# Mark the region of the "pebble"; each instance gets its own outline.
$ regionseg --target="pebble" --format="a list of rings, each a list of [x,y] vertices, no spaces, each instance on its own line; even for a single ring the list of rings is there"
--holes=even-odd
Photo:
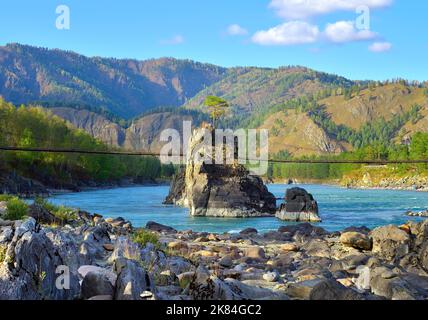
[[[269,282],[277,282],[279,280],[280,276],[277,272],[268,272],[263,275],[263,279]]]

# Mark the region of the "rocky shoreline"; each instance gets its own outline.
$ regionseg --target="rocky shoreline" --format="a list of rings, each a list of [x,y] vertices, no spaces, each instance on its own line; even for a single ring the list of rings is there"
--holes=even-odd
[[[371,170],[363,171],[355,173],[356,174],[346,176],[341,180],[340,185],[348,188],[355,189],[384,190],[394,190],[413,191],[428,192],[428,177],[420,175],[411,175],[401,176],[396,174],[393,169],[388,169],[388,171],[381,171],[386,169],[373,169]]]
[[[168,182],[151,180],[143,181],[134,181],[131,179],[123,179],[119,181],[112,181],[101,183],[92,181],[86,182],[81,181],[77,183],[64,185],[52,184],[45,184],[35,180],[26,178],[13,173],[7,174],[3,173],[0,177],[0,194],[7,194],[16,195],[23,198],[33,198],[38,196],[47,197],[56,193],[68,193],[115,188],[120,188],[137,186],[158,185],[166,184]]]
[[[260,234],[254,229],[243,230],[238,234],[217,234],[177,230],[152,222],[148,223],[145,229],[136,229],[122,218],[110,219],[80,211],[72,221],[53,221],[50,213],[34,207],[30,212],[31,217],[20,221],[0,221],[0,300],[87,300],[283,300],[423,300],[428,298],[428,220],[421,223],[410,222],[402,226],[385,226],[370,230],[364,227],[349,228],[341,232],[331,233],[307,223],[284,226],[275,231]],[[58,278],[68,274],[68,287],[65,289],[58,285]],[[61,270],[69,271],[63,274]]]

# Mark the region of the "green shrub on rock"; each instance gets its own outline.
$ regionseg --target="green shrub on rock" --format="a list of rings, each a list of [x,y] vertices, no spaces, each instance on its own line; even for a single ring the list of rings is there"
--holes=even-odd
[[[26,215],[27,217],[29,207],[28,206],[24,201],[16,197],[13,198],[7,201],[7,208],[5,216],[4,214],[4,219],[7,220],[22,220]]]
[[[132,236],[132,241],[138,244],[143,247],[144,247],[149,243],[153,244],[157,249],[159,249],[161,245],[159,241],[159,238],[157,234],[151,232],[144,229],[138,229]]]
[[[13,197],[14,199],[14,196],[5,194],[0,194],[0,202],[6,201],[6,202],[12,199]]]
[[[69,222],[77,219],[77,215],[75,209],[64,206],[57,206],[49,202],[45,199],[41,197],[37,197],[34,202],[37,205],[45,209],[52,214],[57,218],[62,221],[67,222]]]

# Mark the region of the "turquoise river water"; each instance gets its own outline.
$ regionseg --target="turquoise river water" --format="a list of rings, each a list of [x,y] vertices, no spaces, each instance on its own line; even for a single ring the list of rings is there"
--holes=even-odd
[[[108,217],[115,217],[120,216],[132,222],[134,226],[139,227],[143,226],[149,221],[154,221],[171,226],[179,230],[189,230],[221,233],[226,232],[237,232],[248,227],[253,227],[262,232],[274,230],[287,223],[274,218],[225,219],[219,218],[190,217],[186,208],[162,205],[162,203],[168,193],[169,186],[143,186],[135,187],[97,190],[74,193],[56,194],[50,198],[50,202],[77,208]],[[303,187],[313,194],[319,205],[323,222],[318,225],[330,231],[338,231],[350,226],[365,226],[372,228],[382,225],[403,223],[409,220],[418,220],[418,218],[409,218],[404,213],[409,210],[426,210],[428,206],[428,193],[407,191],[369,190],[351,190],[332,186],[318,185],[304,185]],[[283,185],[269,185],[269,190],[279,198],[284,197],[285,190],[291,186]]]

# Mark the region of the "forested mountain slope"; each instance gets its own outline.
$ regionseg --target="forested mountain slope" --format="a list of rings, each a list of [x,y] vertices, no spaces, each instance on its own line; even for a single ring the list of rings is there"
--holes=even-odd
[[[94,57],[90,58],[73,52],[40,48],[17,44],[11,44],[0,48],[0,94],[6,100],[18,105],[39,102],[52,104],[65,102],[107,109],[120,117],[131,118],[153,108],[161,106],[180,106],[204,88],[222,79],[227,74],[227,69],[208,64],[199,63],[188,60],[178,60],[171,58],[166,58],[143,61]]]

